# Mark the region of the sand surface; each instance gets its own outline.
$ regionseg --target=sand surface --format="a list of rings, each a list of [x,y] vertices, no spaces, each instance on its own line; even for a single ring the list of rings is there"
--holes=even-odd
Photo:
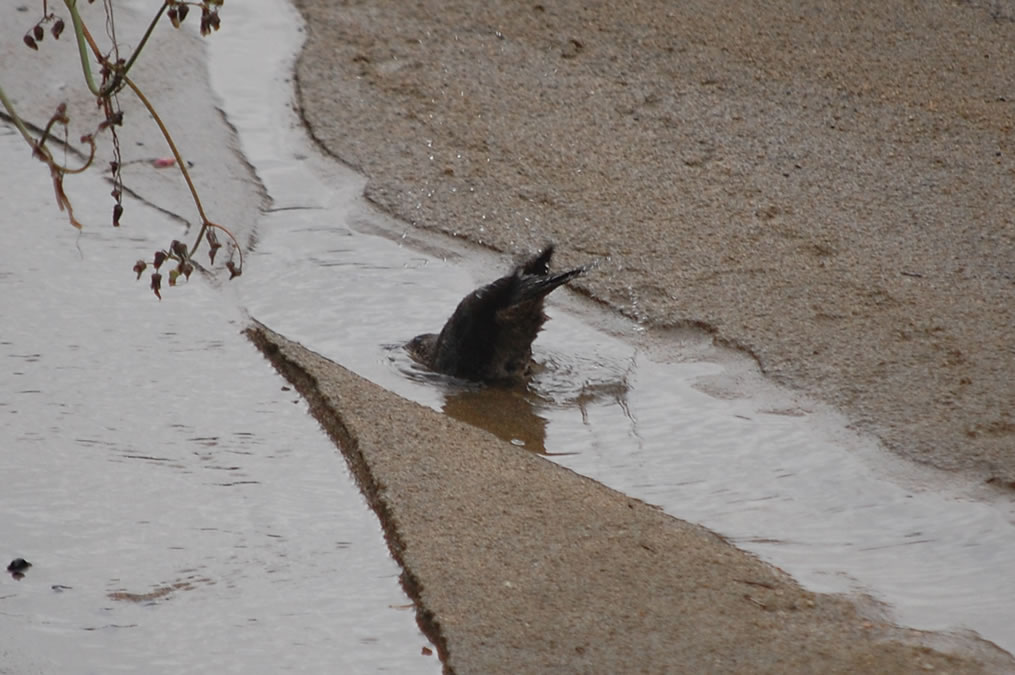
[[[649,1],[618,3],[393,2],[336,3],[329,0],[297,0],[310,36],[297,70],[301,108],[312,133],[330,153],[368,174],[368,198],[415,227],[446,232],[510,253],[529,251],[549,240],[557,242],[560,267],[601,259],[601,267],[578,282],[581,290],[649,326],[698,326],[754,355],[765,374],[832,403],[900,455],[1011,488],[1015,481],[1015,117],[1015,9],[998,2],[842,3],[833,1],[750,3]]]

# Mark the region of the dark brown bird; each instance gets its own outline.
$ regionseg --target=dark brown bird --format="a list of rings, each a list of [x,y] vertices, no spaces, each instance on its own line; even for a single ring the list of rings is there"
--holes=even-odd
[[[582,274],[585,267],[551,275],[548,267],[555,247],[549,245],[537,255],[517,266],[512,273],[474,291],[462,300],[439,334],[428,333],[413,338],[405,347],[413,358],[434,371],[474,381],[493,381],[523,377],[528,371],[532,354],[531,346],[547,318],[543,310],[545,297],[555,289]]]

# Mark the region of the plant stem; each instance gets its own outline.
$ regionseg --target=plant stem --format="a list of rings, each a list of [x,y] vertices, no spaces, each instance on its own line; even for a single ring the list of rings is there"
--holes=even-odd
[[[2,104],[11,119],[27,143],[35,149],[36,144],[36,140],[31,134],[17,113],[12,103],[7,97],[1,85],[0,88],[0,104]]]
[[[202,203],[182,156],[177,147],[170,133],[154,107],[137,85],[128,76],[122,79],[143,104],[159,127],[163,136],[167,142],[191,193],[202,222],[201,230],[193,248],[196,249],[200,244],[210,221],[205,214]]]
[[[70,13],[75,35],[79,50],[79,55],[86,83],[90,91],[96,96],[100,96],[100,89],[95,82],[91,70],[86,42],[86,34],[87,32],[76,7],[77,0],[64,0],[65,5]],[[88,35],[87,37],[92,49],[98,57],[99,53],[97,47]]]
[[[143,49],[152,33],[157,23],[168,6],[168,0],[165,0],[150,23],[143,37],[120,72],[121,76],[126,77],[126,76]]]
[[[63,0],[71,16],[84,73],[90,92],[99,97],[107,97],[115,92],[121,85],[122,80],[127,74],[141,53],[159,20],[168,6],[168,0],[164,1],[148,26],[141,40],[125,64],[121,67],[108,63],[84,24],[76,8],[77,0]],[[87,54],[86,42],[93,52],[97,60],[105,66],[113,73],[113,77],[104,88],[99,88],[93,78]]]

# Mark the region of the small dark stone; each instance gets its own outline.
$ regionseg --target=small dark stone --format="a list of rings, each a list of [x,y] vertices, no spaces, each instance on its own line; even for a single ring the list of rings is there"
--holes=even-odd
[[[462,300],[439,334],[421,334],[406,344],[406,349],[415,360],[435,371],[472,381],[492,381],[521,378],[527,374],[531,361],[531,345],[547,318],[543,310],[545,297],[555,289],[585,272],[585,267],[555,274],[549,274],[549,264],[554,249],[551,244],[538,254],[517,266],[512,273],[474,291]]]
[[[31,563],[22,558],[15,558],[7,567],[7,571],[13,573],[22,573],[32,566]]]

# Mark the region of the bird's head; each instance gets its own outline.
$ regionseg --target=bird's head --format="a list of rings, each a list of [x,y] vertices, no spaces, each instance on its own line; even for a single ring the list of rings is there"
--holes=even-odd
[[[432,365],[436,347],[437,335],[429,333],[418,335],[405,344],[405,348],[412,358],[418,362],[429,367]]]

